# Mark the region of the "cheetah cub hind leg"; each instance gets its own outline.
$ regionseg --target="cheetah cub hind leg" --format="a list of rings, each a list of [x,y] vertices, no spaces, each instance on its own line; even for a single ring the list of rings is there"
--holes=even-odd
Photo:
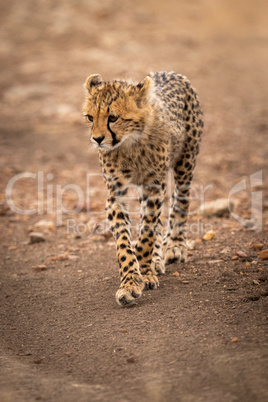
[[[159,219],[155,229],[155,233],[156,237],[154,247],[152,254],[151,271],[156,275],[161,275],[165,273],[165,265],[163,257],[162,248],[162,231],[163,229],[162,224],[160,219]]]
[[[163,259],[158,256],[153,256],[151,266],[152,272],[156,273],[154,274],[156,275],[160,275],[165,274],[165,264],[163,260]]]
[[[160,275],[165,274],[165,263],[163,259],[162,253],[162,249],[154,249],[152,256],[151,268],[152,272],[156,275]]]

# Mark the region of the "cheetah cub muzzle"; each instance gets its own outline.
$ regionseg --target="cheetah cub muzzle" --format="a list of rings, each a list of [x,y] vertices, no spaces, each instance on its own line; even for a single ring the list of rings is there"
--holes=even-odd
[[[135,84],[130,81],[122,81],[118,80],[106,82],[97,74],[91,75],[87,78],[85,86],[88,91],[83,111],[89,126],[91,144],[97,149],[105,183],[109,193],[106,210],[111,230],[115,239],[120,278],[120,286],[115,298],[121,306],[129,305],[141,296],[143,289],[155,289],[159,286],[158,275],[165,273],[165,265],[176,262],[185,262],[187,258],[186,227],[189,204],[189,194],[203,127],[202,113],[196,92],[187,78],[174,72],[156,72],[148,75],[142,82]],[[142,215],[139,239],[133,248],[131,241],[131,225],[124,199],[130,185],[137,185],[140,189],[140,199]],[[163,226],[160,217],[166,187],[165,180],[168,168],[173,170],[175,183],[169,218],[165,235],[162,237]]]

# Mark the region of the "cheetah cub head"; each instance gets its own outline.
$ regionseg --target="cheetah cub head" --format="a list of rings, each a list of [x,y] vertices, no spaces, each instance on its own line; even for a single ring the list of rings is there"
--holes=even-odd
[[[151,106],[148,100],[151,84],[151,78],[147,77],[140,83],[136,85],[125,81],[117,81],[104,82],[99,74],[89,75],[85,83],[85,87],[88,92],[83,109],[83,113],[89,125],[90,133],[90,140],[93,146],[101,150],[111,150],[120,146],[124,143],[124,145],[129,146],[141,137],[150,119]]]

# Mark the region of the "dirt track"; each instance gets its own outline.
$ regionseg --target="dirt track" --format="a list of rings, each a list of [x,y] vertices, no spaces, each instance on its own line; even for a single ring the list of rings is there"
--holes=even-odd
[[[31,401],[184,401],[266,401],[268,397],[267,376],[267,260],[262,260],[254,244],[262,244],[262,249],[268,249],[267,156],[268,37],[266,1],[174,1],[135,1],[109,0],[101,1],[12,1],[0,3],[1,33],[0,63],[1,107],[1,194],[0,203],[1,221],[0,382],[0,402]],[[118,286],[117,268],[113,240],[107,235],[104,211],[106,192],[100,176],[97,156],[88,146],[87,132],[80,113],[84,95],[82,84],[88,74],[98,72],[106,78],[129,77],[139,80],[152,70],[173,70],[188,76],[198,91],[205,113],[205,132],[194,180],[195,199],[191,206],[199,211],[190,217],[189,238],[194,245],[187,264],[170,266],[166,275],[160,278],[160,289],[147,291],[134,307],[123,309],[116,305],[114,296]],[[56,196],[67,184],[76,184],[86,195],[88,175],[90,183],[90,212],[56,215]],[[244,179],[248,188],[234,195],[234,212],[239,216],[207,217],[200,212],[200,199],[205,192],[205,201],[228,197],[232,188]],[[262,230],[254,231],[240,224],[252,216],[253,191],[261,193],[263,208],[258,209]],[[15,206],[23,209],[45,208],[30,215],[16,213],[6,206],[5,194],[8,183],[20,172],[25,175],[13,185],[12,198]],[[62,198],[64,207],[70,210],[77,205],[77,193],[66,190]],[[45,242],[28,244],[32,230],[44,232]],[[212,227],[217,236],[210,241],[202,242],[203,233]],[[259,186],[250,188],[250,179],[255,173],[260,180]],[[48,229],[34,226],[41,220],[52,221]],[[44,189],[37,188],[37,178],[43,176]],[[132,214],[134,230],[136,214]],[[33,175],[26,178],[25,171]]]

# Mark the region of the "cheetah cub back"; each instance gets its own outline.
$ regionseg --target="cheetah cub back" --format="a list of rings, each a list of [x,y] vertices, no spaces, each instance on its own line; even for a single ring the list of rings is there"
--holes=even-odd
[[[136,84],[130,81],[122,81],[118,80],[106,82],[98,74],[90,75],[84,84],[88,92],[84,106],[83,112],[89,126],[91,143],[98,151],[104,179],[109,193],[107,201],[107,215],[116,245],[117,258],[119,264],[120,286],[115,298],[121,306],[129,305],[142,295],[142,289],[155,289],[159,286],[158,275],[165,273],[165,265],[176,262],[185,262],[187,257],[186,235],[185,230],[189,205],[189,193],[199,147],[203,126],[202,113],[197,95],[187,78],[174,72],[158,72],[149,74],[142,82]],[[139,186],[142,194],[140,199],[142,215],[139,239],[133,249],[131,242],[131,233],[130,220],[123,200],[130,184]],[[163,227],[160,217],[166,186],[165,182],[166,172],[170,167],[174,173],[175,189],[172,196],[170,214],[166,232],[162,238]]]

